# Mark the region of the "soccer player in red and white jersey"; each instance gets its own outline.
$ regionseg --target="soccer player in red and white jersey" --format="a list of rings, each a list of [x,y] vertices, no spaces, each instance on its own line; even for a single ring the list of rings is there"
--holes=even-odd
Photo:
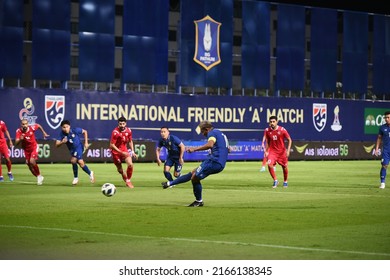
[[[132,132],[130,128],[126,127],[128,121],[123,117],[118,118],[118,126],[112,132],[110,142],[110,147],[112,154],[113,161],[117,169],[118,173],[120,173],[122,177],[125,182],[127,187],[134,188],[133,184],[131,182],[133,171],[133,162],[132,158],[137,159],[138,157],[134,152],[134,147],[132,139]],[[125,173],[122,167],[122,162],[125,162],[127,165],[127,169]],[[131,151],[127,150],[129,145],[130,150]]]
[[[276,188],[278,184],[277,177],[274,168],[277,162],[282,167],[284,179],[283,187],[288,188],[288,181],[287,183],[288,176],[288,156],[289,158],[292,142],[292,140],[287,130],[281,126],[278,125],[277,116],[270,116],[269,121],[269,127],[265,129],[264,134],[266,141],[266,146],[265,155],[268,159],[268,169],[270,174],[274,181],[272,188]],[[288,143],[286,150],[285,141],[286,139]]]
[[[4,182],[4,178],[2,173],[2,169],[1,162],[3,156],[5,160],[8,172],[8,176],[11,182],[12,181],[14,180],[11,169],[12,169],[12,164],[10,159],[9,152],[6,139],[5,136],[7,136],[9,140],[9,146],[13,148],[13,143],[6,125],[4,121],[0,120],[0,182]]]
[[[31,172],[37,179],[37,185],[42,185],[44,178],[41,174],[37,163],[38,155],[38,147],[37,142],[35,137],[35,133],[38,129],[42,131],[44,139],[49,136],[42,127],[41,125],[37,124],[31,125],[29,126],[27,119],[21,119],[21,127],[16,130],[15,145],[21,144],[25,154],[26,162]]]

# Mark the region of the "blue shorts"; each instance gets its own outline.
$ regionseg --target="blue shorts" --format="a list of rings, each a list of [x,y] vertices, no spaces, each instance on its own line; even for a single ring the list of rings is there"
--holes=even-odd
[[[201,180],[212,174],[215,174],[221,172],[224,168],[220,163],[209,159],[207,159],[203,161],[200,166],[196,169],[195,176]]]
[[[78,160],[82,159],[83,151],[84,150],[82,146],[80,147],[79,147],[70,151],[71,156],[77,158],[77,160]]]
[[[382,165],[389,165],[390,161],[390,151],[385,150],[383,151],[382,152]]]
[[[180,164],[179,159],[173,159],[168,157],[165,162],[164,165],[164,166],[168,166],[170,167],[174,166],[174,168],[175,172],[180,173],[182,169],[182,165]]]

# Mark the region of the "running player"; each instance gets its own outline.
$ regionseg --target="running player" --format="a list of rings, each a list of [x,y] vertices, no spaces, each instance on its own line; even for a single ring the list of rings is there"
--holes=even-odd
[[[131,129],[127,127],[127,119],[121,116],[118,120],[118,126],[112,131],[110,143],[110,147],[112,154],[113,161],[116,167],[119,174],[121,174],[122,178],[126,184],[126,186],[130,188],[135,188],[131,181],[132,176],[133,172],[133,162],[132,158],[137,159],[138,157],[134,152],[134,145],[132,139],[132,133]],[[128,165],[125,173],[122,167],[122,162],[124,162]],[[130,150],[131,151],[127,150],[129,145]]]
[[[13,143],[8,130],[5,122],[1,120],[0,121],[0,182],[4,182],[4,178],[2,172],[2,168],[1,161],[3,156],[5,160],[8,172],[8,176],[10,181],[14,181],[14,178],[11,170],[12,168],[12,163],[10,159],[9,152],[7,144],[6,137],[8,137],[9,141],[9,146],[13,148]]]
[[[29,126],[27,119],[21,119],[21,127],[16,130],[15,145],[16,147],[20,142],[24,151],[26,162],[31,172],[37,179],[37,185],[42,185],[44,178],[41,174],[37,163],[38,155],[38,147],[37,142],[35,136],[35,132],[39,129],[43,134],[44,139],[49,136],[42,127],[41,125],[37,124],[31,125]]]
[[[168,152],[166,160],[165,160],[163,172],[165,177],[169,182],[173,180],[172,176],[170,172],[171,167],[174,166],[174,175],[176,178],[179,177],[184,163],[183,157],[185,149],[185,146],[181,140],[176,136],[172,135],[167,127],[162,127],[160,131],[161,137],[158,142],[156,150],[156,160],[159,167],[162,163],[160,159],[160,152],[162,147],[166,148]]]
[[[275,167],[277,162],[282,167],[284,179],[283,187],[288,188],[288,181],[287,183],[288,176],[288,156],[289,158],[292,143],[292,139],[286,129],[278,125],[278,122],[276,116],[270,116],[269,121],[269,127],[264,130],[264,135],[266,142],[266,146],[265,155],[268,160],[268,169],[270,174],[274,181],[272,188],[276,188],[278,186],[278,182],[274,167]],[[286,150],[285,144],[286,139],[288,143]]]
[[[382,157],[381,161],[380,178],[380,184],[379,188],[384,190],[385,186],[385,182],[387,173],[387,168],[389,164],[390,160],[390,111],[386,111],[384,115],[385,124],[381,125],[379,129],[379,132],[377,138],[375,150],[375,155],[378,156],[379,154],[379,149],[382,142],[382,151],[381,153]]]
[[[89,147],[88,140],[88,131],[78,127],[72,129],[69,120],[65,120],[61,122],[61,131],[59,137],[56,141],[56,147],[60,147],[61,145],[66,144],[71,156],[71,161],[73,172],[74,178],[71,185],[77,185],[79,180],[78,177],[78,164],[87,175],[88,173],[91,183],[95,183],[94,173],[95,172],[91,171],[85,163],[82,157],[84,151]],[[84,146],[81,141],[81,136],[85,137],[84,138]]]

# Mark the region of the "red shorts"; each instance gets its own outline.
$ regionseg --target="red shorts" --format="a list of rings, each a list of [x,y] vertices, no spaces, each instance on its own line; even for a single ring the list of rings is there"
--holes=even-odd
[[[270,152],[268,155],[268,159],[267,163],[272,166],[273,166],[277,163],[282,166],[287,166],[288,162],[288,158],[287,157],[286,152],[281,153],[283,154],[278,154]]]
[[[39,151],[38,147],[34,150],[24,150],[25,158],[26,158],[26,162],[27,164],[30,160],[32,158],[36,160],[38,159],[38,149]]]
[[[128,155],[126,156],[122,154],[116,153],[112,153],[112,156],[114,164],[119,164],[123,162],[128,156]]]
[[[9,150],[7,145],[5,141],[5,143],[0,142],[0,159],[1,161],[1,156],[3,156],[5,158],[9,158]]]

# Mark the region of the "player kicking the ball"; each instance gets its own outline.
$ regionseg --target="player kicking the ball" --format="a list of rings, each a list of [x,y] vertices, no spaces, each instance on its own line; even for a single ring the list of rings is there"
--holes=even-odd
[[[175,180],[162,183],[163,188],[166,189],[178,184],[187,182],[191,180],[193,188],[193,192],[196,200],[188,206],[191,207],[200,207],[204,205],[202,197],[202,187],[201,180],[213,174],[219,173],[224,170],[229,152],[229,145],[227,137],[219,130],[214,128],[212,124],[208,121],[202,121],[198,127],[203,135],[207,137],[207,143],[202,146],[186,149],[186,151],[190,153],[198,151],[208,150],[210,149],[211,151],[207,158],[196,168],[192,171],[175,179]]]

